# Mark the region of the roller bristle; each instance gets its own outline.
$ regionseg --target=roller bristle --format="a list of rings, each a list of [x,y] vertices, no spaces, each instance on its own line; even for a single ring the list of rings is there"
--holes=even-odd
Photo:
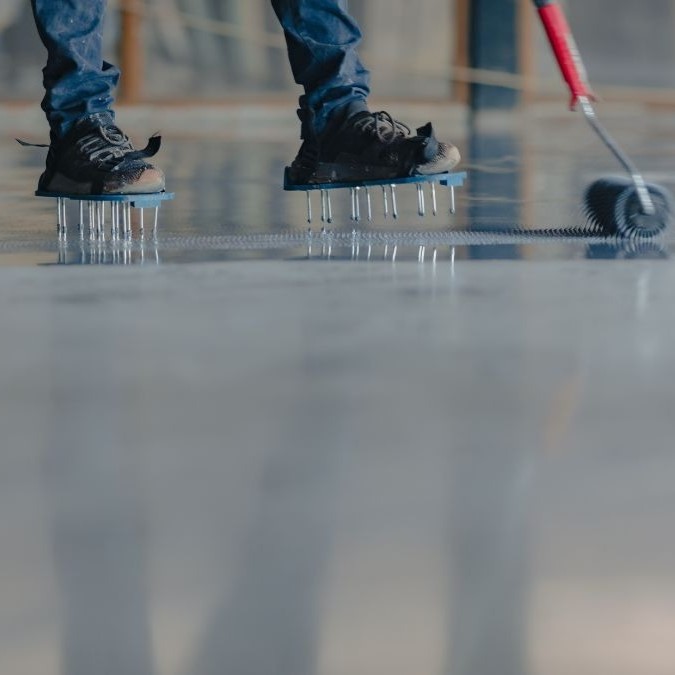
[[[615,206],[621,194],[632,185],[631,181],[622,177],[604,177],[595,181],[588,186],[584,195],[584,213],[590,225],[597,233],[605,235],[615,235],[618,231],[615,214]]]
[[[644,213],[635,185],[630,179],[622,177],[606,177],[597,180],[588,186],[584,195],[584,211],[589,224],[599,233],[624,237],[640,237],[649,238],[657,235],[671,224],[673,210],[671,196],[665,188],[650,183],[646,186],[656,211],[649,215]]]

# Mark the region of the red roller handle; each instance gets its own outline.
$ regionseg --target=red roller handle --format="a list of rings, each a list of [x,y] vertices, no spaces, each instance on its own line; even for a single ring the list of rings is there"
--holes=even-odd
[[[542,5],[538,4],[538,12],[562,74],[571,92],[570,108],[574,109],[580,97],[586,97],[594,101],[595,97],[589,86],[585,68],[565,16],[560,6],[553,1]]]

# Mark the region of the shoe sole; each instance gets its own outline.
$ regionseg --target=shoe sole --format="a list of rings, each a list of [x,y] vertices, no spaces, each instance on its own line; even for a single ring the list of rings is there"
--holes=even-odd
[[[105,188],[100,194],[144,194],[162,192],[165,188],[165,177],[162,171],[154,168],[147,168],[138,180],[131,184],[122,185],[113,189]],[[46,192],[85,195],[93,195],[91,183],[83,183],[72,180],[62,174],[57,173],[52,178],[48,185],[39,189]]]
[[[339,163],[319,162],[311,175],[300,181],[289,181],[289,184],[323,184],[404,178],[410,175],[430,175],[449,172],[460,162],[461,158],[459,151],[454,145],[439,143],[438,151],[434,159],[416,166],[410,174],[394,173],[390,167],[373,165]]]

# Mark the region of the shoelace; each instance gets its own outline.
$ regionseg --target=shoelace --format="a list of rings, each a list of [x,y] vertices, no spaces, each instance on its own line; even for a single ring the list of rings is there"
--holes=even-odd
[[[134,151],[130,139],[117,127],[113,124],[98,127],[77,141],[77,147],[90,161],[95,162],[102,166],[115,166],[129,153]]]
[[[360,131],[374,133],[379,140],[384,143],[391,143],[398,137],[404,137],[411,134],[411,129],[405,124],[396,120],[386,111],[378,111],[355,121],[354,128]]]

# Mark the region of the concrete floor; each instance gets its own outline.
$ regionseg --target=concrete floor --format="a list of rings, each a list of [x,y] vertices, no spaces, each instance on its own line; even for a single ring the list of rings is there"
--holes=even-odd
[[[330,262],[291,248],[233,250],[232,238],[302,229],[303,199],[283,194],[269,176],[296,147],[281,135],[251,146],[249,138],[188,139],[170,130],[164,161],[179,197],[165,210],[158,250],[138,265],[81,265],[78,250],[57,251],[48,207],[28,196],[40,163],[11,146],[7,130],[0,155],[3,196],[0,281],[0,524],[0,658],[7,673],[52,675],[133,674],[424,675],[671,675],[675,670],[675,544],[668,533],[675,504],[674,476],[675,272],[668,238],[658,250],[615,254],[573,240],[442,249],[437,263],[417,263],[417,246],[402,250],[398,261],[352,259],[346,249]],[[522,128],[455,133],[473,173],[452,226],[580,225],[575,193],[587,178],[613,167],[610,159],[589,148],[584,125],[544,117]],[[675,137],[675,125],[663,117],[624,136],[631,119],[623,109],[610,118],[631,151],[665,185]],[[422,223],[405,214],[398,228],[447,231],[448,216]],[[203,165],[170,161],[195,143]],[[390,231],[391,223],[376,222],[370,228]]]

